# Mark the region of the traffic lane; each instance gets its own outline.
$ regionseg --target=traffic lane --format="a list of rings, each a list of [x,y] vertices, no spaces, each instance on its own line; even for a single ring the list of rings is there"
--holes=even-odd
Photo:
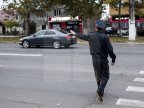
[[[52,58],[56,55],[51,55],[44,57],[24,57],[18,56],[20,57],[12,56],[6,57],[4,56],[1,60],[1,64],[3,64],[3,66],[1,69],[1,73],[3,73],[5,74],[1,76],[4,77],[4,76],[9,77],[17,77],[33,78],[40,78],[40,80],[55,80],[53,81],[60,80],[77,80],[88,81],[89,79],[89,77],[93,76],[93,69],[91,63],[91,61],[87,62],[85,62],[85,61],[87,57],[85,56],[78,58],[78,56],[74,56],[73,59],[69,56],[61,57],[63,56],[57,56],[55,60]],[[79,62],[82,61],[82,63]]]
[[[48,106],[52,106],[52,108],[57,108],[60,104],[60,106],[63,105],[65,107],[73,108],[73,107],[77,108],[81,108],[86,104],[88,104],[88,97],[90,93],[91,89],[94,89],[94,93],[96,88],[94,77],[93,79],[94,81],[90,81],[88,84],[85,78],[89,79],[89,73],[83,75],[78,72],[74,74],[70,73],[73,71],[68,68],[72,69],[76,67],[73,64],[73,68],[72,68],[71,61],[71,57],[66,56],[67,60],[63,60],[64,57],[58,57],[57,55],[57,59],[54,63],[52,58],[51,60],[49,59],[53,57],[53,55],[49,56],[46,55],[46,57],[24,57],[18,56],[20,57],[12,56],[2,56],[0,57],[2,61],[3,65],[0,72],[0,89],[1,93],[0,100],[0,104],[4,107],[9,107],[7,106],[15,107],[18,105],[22,107],[26,107],[31,106],[31,108],[34,108],[38,106],[44,107]],[[77,78],[77,81],[75,80],[74,75],[83,77],[82,81]],[[91,84],[90,82],[94,82],[94,86],[89,85]],[[4,105],[4,103],[10,104],[8,105]],[[84,70],[79,71],[83,73]],[[85,89],[85,87],[89,88],[90,89]],[[55,66],[58,65],[57,67]],[[85,69],[87,68],[82,68]],[[87,86],[84,85],[86,84]]]
[[[58,50],[62,50],[59,52],[64,52],[62,51],[66,52],[64,51],[69,51],[73,49],[79,49],[79,44],[70,46],[70,48],[67,48],[55,49],[51,47],[42,47],[38,48],[36,47],[28,48],[24,48],[19,45],[16,43],[0,43],[1,48],[0,46],[0,52],[11,53],[27,53],[25,54],[29,53],[27,54],[32,53],[42,53],[46,52],[51,53],[52,50],[52,54],[54,52],[58,52]]]
[[[60,107],[65,108],[82,108],[88,104],[87,102],[90,101],[85,97],[87,96],[78,95],[72,94],[74,93],[70,93],[55,91],[42,91],[28,90],[20,89],[10,88],[2,87],[4,88],[0,88],[1,94],[2,94],[0,98],[1,99],[0,104],[1,106],[1,102],[5,101],[6,102],[9,104],[4,106],[9,106],[8,108],[10,107],[14,108],[13,106],[17,106],[10,104],[10,102],[14,104],[16,104],[14,103],[20,104],[19,108],[23,108],[23,106],[25,106],[24,108],[27,108],[26,105],[31,105],[31,107],[29,108],[36,108],[34,107],[38,106],[38,108],[47,108],[45,107],[54,108]],[[9,105],[13,105],[11,106]],[[14,107],[16,108],[18,107]],[[32,106],[33,105],[35,106]]]
[[[92,78],[88,78],[93,76],[93,69],[91,67],[91,61],[89,62],[84,62],[89,60],[85,57],[90,55],[86,54],[84,55],[86,56],[80,56],[83,58],[78,57],[79,55],[74,56],[73,53],[69,53],[72,52],[65,49],[61,49],[64,50],[66,52],[68,53],[66,54],[62,53],[61,50],[54,50],[57,52],[61,52],[59,53],[51,53],[47,55],[48,54],[43,53],[41,54],[46,54],[41,57],[28,57],[22,56],[24,57],[18,56],[4,56],[1,58],[3,66],[1,73],[4,75],[0,76],[5,79],[5,78],[12,79],[16,79],[18,80],[17,84],[20,80],[24,79],[31,82],[31,80],[36,80],[40,83],[41,82],[49,82],[67,81],[75,80],[80,81],[93,81],[88,79],[92,79]],[[8,83],[2,83],[4,84],[14,86],[14,84],[10,84],[10,79]],[[81,60],[84,60],[79,67],[77,64],[79,64]],[[20,82],[17,86],[21,86]],[[30,84],[31,86],[31,83],[24,83],[26,84]],[[94,76],[93,78],[94,81],[95,82]]]
[[[90,69],[92,65],[91,66],[92,61],[88,59],[92,59],[91,58],[88,54],[83,56],[81,54],[79,58],[79,55],[72,54],[68,53],[64,55],[61,53],[62,54],[53,53],[55,54],[44,55],[39,57],[23,56],[16,56],[6,55],[1,56],[0,61],[1,61],[1,65],[6,68],[12,68],[25,69],[23,68],[30,69],[40,69],[44,71],[50,70],[57,71],[57,70],[62,71],[78,71],[82,72],[82,71],[86,72],[88,71],[85,71]],[[80,64],[80,67],[77,65]]]
[[[45,77],[41,76],[40,78],[42,79],[49,80],[49,79],[58,80],[67,79],[72,80],[72,78],[76,80],[77,79],[84,81],[88,81],[89,77],[90,76],[92,76],[93,72],[93,66],[92,68],[91,58],[89,54],[88,47],[88,45],[79,45],[80,48],[73,49],[67,50],[69,49],[61,49],[56,50],[44,48],[42,54],[44,54],[44,56],[40,57],[33,58],[33,57],[8,57],[2,57],[4,65],[1,65],[1,67],[9,67],[9,68],[8,70],[12,70],[10,68],[15,68],[17,68],[18,72],[20,70],[26,70],[28,74],[24,74],[25,76],[39,76],[44,74]],[[140,48],[143,46],[141,45],[120,45],[114,44],[114,48],[117,55],[117,59],[116,63],[114,67],[109,67],[113,69],[111,69],[111,73],[117,73],[128,74],[133,73],[138,74],[134,72],[137,71],[143,66],[143,56],[141,59],[143,52]],[[22,73],[16,74],[20,76],[23,75],[23,71]],[[137,52],[131,49],[137,49]],[[84,73],[90,73],[90,75],[88,76],[88,75]],[[39,74],[34,74],[34,72],[37,73]],[[129,63],[130,60],[133,61]],[[30,49],[31,51],[34,49]],[[8,61],[8,62],[5,61],[9,60]],[[83,75],[80,74],[83,73]],[[35,52],[35,47],[34,50]]]
[[[18,46],[16,45],[18,44],[3,44],[5,50],[0,50],[0,52],[3,52],[8,51],[10,53],[15,53],[16,51],[21,54],[39,54],[44,55],[39,59],[35,58],[31,58],[31,59],[32,60],[26,59],[31,57],[21,57],[23,58],[19,60],[19,57],[13,57],[14,59],[8,56],[9,57],[4,57],[4,56],[0,58],[4,65],[1,63],[1,67],[2,66],[9,64],[12,66],[16,63],[13,62],[17,61],[20,67],[21,66],[27,66],[27,62],[30,62],[29,67],[33,67],[33,65],[37,65],[37,67],[42,68],[43,68],[42,64],[45,67],[48,67],[49,64],[53,64],[53,66],[49,65],[55,69],[54,63],[55,64],[60,65],[58,64],[63,64],[63,66],[59,69],[63,69],[65,64],[70,64],[72,65],[66,66],[72,68],[73,65],[72,64],[79,64],[84,65],[84,67],[87,65],[91,65],[91,57],[89,54],[89,49],[87,44],[79,44],[70,48],[71,49],[61,49],[43,48],[35,48],[25,49]],[[131,72],[128,70],[132,70],[132,71],[136,69],[137,70],[142,67],[144,63],[143,61],[144,57],[143,58],[144,51],[140,49],[142,49],[144,45],[138,45],[120,44],[113,44],[114,49],[117,56],[117,58],[116,63],[113,69],[112,68],[112,72],[115,67],[119,67],[119,69],[114,71],[119,73],[127,71],[126,73]],[[131,59],[131,63],[129,63],[130,59]],[[8,60],[8,62],[5,61]],[[8,49],[10,48],[11,50]],[[10,61],[13,60],[12,62]],[[2,48],[1,46],[0,48]],[[64,61],[64,65],[63,63]],[[17,64],[16,66],[18,66]],[[82,69],[84,70],[86,69]],[[21,62],[22,61],[24,62]]]
[[[24,87],[19,89],[26,90],[26,89],[31,91],[30,92],[34,90],[42,92],[47,91],[46,94],[51,94],[51,91],[56,91],[55,94],[61,97],[60,93],[63,92],[65,95],[61,101],[62,102],[68,97],[70,97],[72,93],[73,94],[78,95],[78,94],[82,95],[74,98],[81,98],[81,99],[77,101],[79,103],[78,106],[83,105],[82,103],[86,98],[87,102],[84,102],[87,104],[87,108],[88,106],[92,108],[95,106],[97,106],[97,104],[95,104],[95,97],[96,85],[94,77],[91,72],[91,78],[90,76],[88,77],[94,80],[87,81],[85,80],[67,80],[63,78],[61,79],[57,79],[56,81],[52,80],[44,80],[45,84],[42,81],[38,80],[39,81],[31,80],[33,81],[28,80],[28,81]],[[134,53],[132,57],[131,55],[130,57],[131,51],[132,50],[126,51],[128,50],[124,48],[126,46],[119,46],[121,47],[116,49],[118,57],[119,57],[117,62],[116,65],[117,66],[112,67],[111,74],[111,78],[109,82],[110,85],[108,85],[106,91],[106,95],[104,101],[103,107],[110,106],[110,107],[114,105],[118,97],[120,97],[119,95],[124,94],[124,93],[123,89],[129,84],[128,81],[131,81],[135,75],[138,68],[144,66],[142,65],[138,66],[140,67],[134,66],[134,64],[139,63],[138,62],[138,60],[140,60],[140,58],[138,58],[138,56],[133,56],[135,55]],[[88,54],[88,50],[86,49],[86,51],[82,50],[81,51],[77,53],[77,51],[75,54],[80,54],[79,56],[86,60],[87,61],[82,61],[82,65],[86,64],[88,60],[89,59],[85,59],[90,55],[86,55]],[[71,103],[73,100],[72,98],[67,98],[69,99],[68,103],[62,103],[66,106],[71,105]],[[25,83],[23,82],[27,79],[24,80],[19,82],[20,83],[16,86],[14,86],[14,84],[11,86],[15,88],[21,84],[24,85]],[[48,58],[47,51],[45,50],[46,57],[44,57],[44,63],[47,62]],[[137,57],[137,61],[136,63],[134,62],[135,63],[130,62],[131,60],[134,61],[134,60],[133,57]],[[127,59],[127,63],[126,66],[122,66],[121,64],[126,61],[124,60]],[[141,53],[141,50],[138,46],[137,50],[138,52],[140,51]],[[81,48],[83,49],[89,47],[82,46]],[[54,101],[53,103],[47,105],[55,105],[55,103]],[[119,82],[123,82],[122,86],[117,85],[122,83]],[[120,52],[125,52],[127,51],[127,53],[123,54]],[[133,64],[134,68],[132,66],[130,69],[129,65],[130,66]],[[41,105],[45,107],[47,106],[45,102],[45,105]],[[79,63],[81,59],[80,58],[77,62]],[[78,57],[76,55],[72,58]],[[17,82],[16,83],[18,82],[17,78],[16,81],[13,83]],[[33,84],[31,82],[37,82]],[[48,98],[48,100],[51,100],[51,98]],[[10,83],[11,80],[6,84]],[[31,101],[35,100],[32,98],[31,98],[32,99]],[[29,83],[31,84],[27,85],[29,81]],[[31,88],[31,85],[35,85],[33,86]],[[65,54],[66,58],[67,57],[66,55],[68,54]],[[127,77],[124,76],[127,74]],[[74,101],[73,105],[76,102]],[[54,55],[58,55],[56,54],[54,53]],[[128,63],[128,59],[129,57],[129,61]],[[141,58],[141,62],[143,59]],[[57,60],[61,60],[63,59],[59,59]],[[90,65],[91,62],[88,63]],[[135,70],[131,70],[133,69],[137,69]],[[41,86],[43,83],[43,87]],[[43,66],[46,67],[47,65]],[[39,97],[37,100],[40,99]],[[130,49],[132,48],[133,49],[131,46]],[[85,52],[84,53],[84,54],[81,53]],[[62,58],[61,55],[60,58]],[[88,58],[91,59],[91,58],[92,57]],[[59,72],[59,71],[60,70],[56,71]],[[27,96],[27,94],[24,95]],[[39,89],[38,87],[39,85]]]
[[[29,69],[39,70],[45,73],[47,72],[56,71],[66,72],[66,75],[69,76],[70,76],[69,74],[73,72],[71,71],[78,72],[89,72],[89,70],[91,67],[91,61],[88,60],[92,58],[89,55],[89,53],[87,49],[85,52],[85,49],[83,50],[80,49],[80,50],[75,51],[75,48],[69,49],[57,49],[59,50],[47,49],[47,48],[42,50],[44,51],[39,54],[43,55],[41,57],[37,57],[21,56],[3,56],[0,58],[2,63],[4,67],[14,68],[23,69],[24,71],[24,68]],[[35,54],[36,56],[35,50],[35,48],[33,53],[27,53],[30,54]],[[19,52],[19,54],[23,53],[24,55],[24,52]],[[81,66],[77,66],[77,64],[80,64]],[[29,49],[32,51],[34,49]],[[83,65],[84,65],[86,66],[83,67]],[[59,74],[54,74],[57,75]],[[39,50],[38,48],[37,50]],[[80,56],[82,57],[79,57]],[[89,62],[86,62],[87,61]]]
[[[90,92],[93,88],[94,93],[96,87],[94,77],[93,79],[94,81],[87,82],[86,80],[77,80],[77,81],[70,76],[71,74],[69,69],[67,68],[71,67],[63,63],[61,66],[55,68],[55,70],[51,70],[51,66],[52,66],[56,67],[54,63],[49,66],[45,65],[45,70],[43,67],[43,59],[32,60],[31,57],[22,57],[25,61],[20,61],[21,57],[16,57],[12,57],[9,62],[10,66],[4,67],[3,68],[1,72],[0,83],[0,90],[2,95],[0,96],[0,100],[5,101],[5,103],[10,104],[8,105],[3,105],[6,106],[12,105],[13,107],[17,106],[17,104],[24,107],[24,106],[31,105],[31,108],[35,108],[37,105],[41,107],[51,106],[52,108],[56,108],[59,106],[63,106],[63,108],[67,108],[67,107],[71,108],[75,107],[76,108],[81,108],[86,105],[87,105],[89,100],[88,99],[91,94]],[[65,65],[65,71],[60,71],[60,69],[64,68]],[[79,74],[80,77],[84,76],[81,74]],[[60,66],[60,62],[56,64]],[[87,72],[86,77],[90,74],[88,73]],[[48,62],[46,60],[44,64]],[[36,61],[38,62],[39,60],[39,63],[35,63]],[[1,101],[0,104],[4,104]],[[66,74],[68,75],[66,79]],[[74,74],[76,75],[77,74],[78,76],[78,73]],[[89,88],[90,89],[85,89],[85,88]],[[93,86],[90,85],[93,84]],[[24,105],[22,103],[23,101]]]
[[[136,76],[139,71],[144,68],[144,49],[143,51],[144,44],[113,44],[114,50],[117,56],[117,57],[116,61],[115,66],[112,67],[111,72],[125,74],[127,75],[132,74]]]

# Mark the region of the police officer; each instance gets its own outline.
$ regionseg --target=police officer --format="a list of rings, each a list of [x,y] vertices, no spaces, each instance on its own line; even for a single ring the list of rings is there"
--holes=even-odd
[[[108,54],[111,57],[112,61],[111,60],[111,65],[114,65],[116,57],[116,56],[113,51],[113,48],[110,42],[109,38],[104,32],[105,25],[103,21],[98,19],[97,21],[96,19],[95,26],[95,32],[91,33],[87,35],[81,34],[77,34],[76,33],[77,37],[83,40],[85,40],[89,42],[90,52],[90,53],[92,56],[93,65],[96,79],[98,87],[97,89],[96,96],[97,94],[97,99],[101,102],[103,102],[103,99],[102,99],[104,92],[104,90],[106,86],[109,79],[110,74],[109,73],[109,67]],[[71,34],[72,33],[76,34],[75,33],[71,30]]]

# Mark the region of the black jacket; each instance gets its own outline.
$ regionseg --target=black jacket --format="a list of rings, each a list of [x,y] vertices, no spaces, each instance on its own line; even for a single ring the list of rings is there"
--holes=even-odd
[[[78,34],[77,37],[83,40],[85,40],[89,42],[90,50],[91,55],[94,56],[98,56],[102,59],[107,60],[108,54],[111,58],[113,63],[114,61],[115,63],[116,56],[113,51],[113,48],[110,42],[109,37],[105,34],[101,32],[96,31],[96,32],[91,33],[87,35],[82,34]]]

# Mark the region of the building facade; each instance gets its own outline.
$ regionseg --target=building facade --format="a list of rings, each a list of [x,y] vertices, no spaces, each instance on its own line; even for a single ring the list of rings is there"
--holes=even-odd
[[[122,0],[121,11],[120,9],[121,12],[120,17],[119,19],[119,6],[116,8],[114,8],[110,7],[110,20],[111,26],[115,28],[119,28],[119,24],[120,22],[120,27],[123,28],[128,28],[129,26],[129,7],[125,6],[123,6],[123,3],[129,2],[129,0]],[[141,16],[135,15],[136,27],[139,27],[141,24],[142,23],[144,22],[144,18],[139,17]]]
[[[82,19],[78,16],[74,18],[72,16],[68,15],[67,16],[64,12],[64,6],[56,6],[58,7],[54,7],[51,11],[47,11],[44,13],[45,14],[39,17],[33,14],[31,14],[30,20],[35,22],[37,27],[36,26],[37,31],[44,29],[50,28],[51,29],[63,29],[69,31],[71,29],[77,32],[83,33],[81,32],[83,32],[82,25]]]

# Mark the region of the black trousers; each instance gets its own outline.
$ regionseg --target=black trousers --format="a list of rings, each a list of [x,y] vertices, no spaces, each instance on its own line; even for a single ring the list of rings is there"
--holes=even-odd
[[[109,79],[110,74],[109,73],[109,67],[108,60],[107,59],[103,59],[96,55],[92,55],[93,65],[96,79],[98,86],[98,90],[97,91],[99,94],[103,96],[105,87],[106,87],[107,83]]]

